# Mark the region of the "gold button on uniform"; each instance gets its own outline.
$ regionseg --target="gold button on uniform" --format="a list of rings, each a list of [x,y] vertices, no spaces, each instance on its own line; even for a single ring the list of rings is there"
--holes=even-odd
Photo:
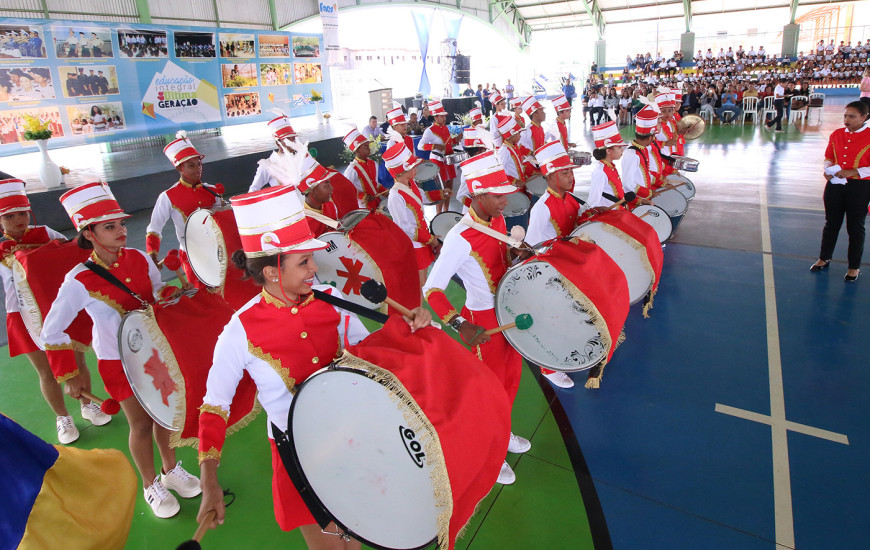
[[[119,267],[119,265],[117,262],[113,264],[113,267],[117,267],[115,268]]]
[[[131,282],[131,278],[126,278],[125,281],[126,283],[130,283]]]
[[[319,362],[319,358],[317,357],[313,357],[312,359],[312,363],[315,364]]]
[[[308,335],[307,332],[302,332],[300,336],[304,339],[307,338]]]
[[[294,307],[291,309],[291,313],[294,314],[298,313],[298,308]]]

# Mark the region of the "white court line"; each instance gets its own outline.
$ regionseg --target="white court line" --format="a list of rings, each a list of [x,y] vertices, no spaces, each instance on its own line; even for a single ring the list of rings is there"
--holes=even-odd
[[[848,437],[846,435],[786,420],[782,422],[782,426],[777,425],[777,427],[783,427],[788,430],[823,439],[842,444],[849,445]],[[771,426],[781,423],[778,419],[774,419],[769,416],[717,403],[715,406],[715,411],[721,413]]]

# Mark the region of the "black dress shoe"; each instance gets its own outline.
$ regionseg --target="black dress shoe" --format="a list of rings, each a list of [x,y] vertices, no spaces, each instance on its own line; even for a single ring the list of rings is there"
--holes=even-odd
[[[823,265],[818,265],[814,263],[810,268],[811,272],[818,272],[829,267],[831,260],[826,260]]]
[[[859,279],[860,272],[854,276],[847,275],[849,274],[844,275],[844,281],[848,282],[852,282],[857,281],[858,277]]]

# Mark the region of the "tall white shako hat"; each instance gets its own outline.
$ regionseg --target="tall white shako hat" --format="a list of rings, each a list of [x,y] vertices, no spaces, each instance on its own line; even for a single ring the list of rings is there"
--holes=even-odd
[[[420,164],[422,160],[417,158],[407,147],[403,142],[397,142],[383,153],[382,158],[386,167],[390,174],[395,178]]]
[[[497,106],[497,104],[503,101],[505,101],[505,97],[504,97],[500,94],[497,92],[492,92],[489,97],[490,102],[493,106]]]
[[[400,124],[407,124],[408,121],[400,105],[397,105],[392,109],[386,113],[386,117],[390,125],[393,126]]]
[[[488,151],[466,160],[461,165],[467,187],[471,196],[476,196],[489,193],[499,195],[509,194],[518,191],[517,187],[509,183],[509,179],[493,151]]]
[[[0,215],[11,213],[28,211],[31,210],[31,205],[25,191],[25,184],[22,180],[14,178],[0,180]]]
[[[659,114],[658,109],[654,109],[649,105],[640,110],[635,116],[636,126],[636,133],[643,135],[648,135],[655,134],[658,123],[658,118]]]
[[[183,130],[176,134],[177,138],[164,147],[164,153],[173,164],[174,167],[177,167],[184,162],[195,157],[204,158],[204,155],[199,154],[187,137]]]
[[[59,199],[64,208],[78,231],[88,228],[91,224],[127,218],[131,216],[123,211],[106,183],[101,181],[97,181],[79,186],[61,195]]]
[[[295,138],[297,135],[291,125],[289,119],[286,115],[282,115],[269,121],[267,125],[272,132],[274,138],[276,139]]]
[[[368,141],[358,130],[354,128],[344,136],[343,141],[348,148],[351,152],[355,152],[358,147],[364,143]]]
[[[539,165],[541,170],[545,176],[561,170],[571,169],[575,168],[572,162],[560,141],[553,141],[543,145],[534,151],[534,156]]]
[[[483,113],[479,107],[475,107],[470,110],[468,114],[472,119],[473,122],[483,122]]]
[[[517,96],[519,97],[515,97],[510,100],[510,107],[512,111],[518,107],[522,108],[522,106],[525,100],[526,99],[521,97]]]
[[[560,94],[552,99],[552,103],[557,113],[563,111],[572,109],[571,105],[564,94]]]
[[[533,97],[531,96],[524,100],[522,105],[524,112],[530,117],[538,110],[543,109],[543,106]]]
[[[498,130],[500,134],[503,138],[508,138],[522,130],[514,117],[506,117],[498,123]]]
[[[235,196],[230,199],[245,256],[253,258],[278,254],[284,252],[305,252],[327,248],[327,244],[315,238],[307,223],[301,202],[294,187],[288,186],[269,187],[252,193]]]
[[[656,94],[654,98],[657,105],[658,105],[659,109],[667,107],[675,107],[674,95],[669,91],[665,92],[661,92]]]
[[[629,145],[623,141],[615,121],[609,121],[602,124],[594,126],[591,129],[596,148],[607,148],[617,146],[622,146],[626,147]]]
[[[429,103],[428,107],[432,116],[442,115],[446,115],[448,114],[441,102],[436,100]]]
[[[306,154],[302,161],[302,173],[300,181],[296,186],[301,193],[307,193],[310,189],[334,176],[337,172],[328,170],[321,165],[310,155]]]
[[[463,133],[463,137],[462,144],[464,148],[476,148],[485,147],[485,144],[479,139],[478,134],[478,128],[471,126],[464,129]]]

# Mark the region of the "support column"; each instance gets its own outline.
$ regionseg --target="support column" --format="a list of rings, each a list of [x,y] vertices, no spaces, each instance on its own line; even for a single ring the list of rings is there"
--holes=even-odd
[[[605,65],[606,57],[606,40],[597,40],[594,44],[594,62],[598,65],[599,69]]]
[[[781,52],[783,56],[792,57],[796,57],[798,53],[798,46],[800,31],[800,24],[792,23],[783,27],[783,39]]]
[[[681,35],[681,50],[683,57],[683,63],[689,63],[693,60],[695,51],[695,32],[686,32]]]
[[[272,30],[280,30],[280,26],[277,13],[276,0],[268,0],[269,5],[271,22],[272,26]]]

